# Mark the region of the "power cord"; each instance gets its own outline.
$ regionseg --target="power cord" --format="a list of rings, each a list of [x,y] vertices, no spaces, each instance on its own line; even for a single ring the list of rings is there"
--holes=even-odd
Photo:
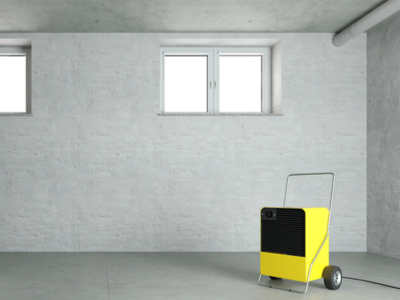
[[[341,277],[344,279],[348,279],[352,280],[361,281],[369,283],[383,286],[391,288],[400,290],[400,287],[393,286],[380,283],[372,281],[361,279],[349,277],[343,277],[345,276]]]

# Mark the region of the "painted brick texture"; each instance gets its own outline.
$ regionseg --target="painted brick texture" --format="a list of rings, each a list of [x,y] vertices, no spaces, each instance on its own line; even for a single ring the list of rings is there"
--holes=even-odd
[[[0,117],[0,251],[259,251],[259,210],[265,206],[280,206],[283,200],[285,179],[289,173],[331,171],[336,173],[337,179],[330,245],[332,251],[366,251],[366,36],[362,35],[340,49],[331,44],[332,34],[0,34],[0,38],[32,38],[32,61],[33,117]],[[283,76],[282,103],[284,116],[275,117],[220,116],[216,117],[158,116],[160,104],[159,50],[163,39],[237,39],[239,44],[246,39],[282,39]],[[328,202],[327,182],[318,180],[315,188],[310,181],[301,182],[292,199],[313,206]],[[314,190],[317,196],[308,196]]]

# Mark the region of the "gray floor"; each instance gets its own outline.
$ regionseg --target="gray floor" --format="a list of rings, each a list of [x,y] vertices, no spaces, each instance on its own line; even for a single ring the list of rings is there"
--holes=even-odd
[[[299,295],[270,289],[257,284],[259,269],[259,253],[254,253],[0,253],[0,299],[14,300],[81,299],[89,300],[164,299],[184,300],[199,299],[310,299],[400,299],[400,291],[359,282],[344,280],[341,289],[337,291],[326,290],[321,279],[311,283],[307,295]],[[331,264],[340,266],[345,276],[356,277],[400,286],[400,260],[364,253],[331,253]]]

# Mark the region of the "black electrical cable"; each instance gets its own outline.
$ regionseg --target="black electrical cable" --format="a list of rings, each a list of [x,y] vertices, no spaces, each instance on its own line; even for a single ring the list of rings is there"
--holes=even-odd
[[[400,287],[393,286],[380,283],[372,281],[361,279],[349,277],[343,277],[344,279],[348,279],[352,280],[361,281],[369,283],[383,286],[391,288],[400,290]]]

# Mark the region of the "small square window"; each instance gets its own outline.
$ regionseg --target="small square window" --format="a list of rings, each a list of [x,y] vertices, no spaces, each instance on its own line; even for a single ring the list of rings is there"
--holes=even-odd
[[[23,114],[30,113],[30,89],[28,75],[29,65],[29,61],[28,51],[18,48],[10,48],[0,47],[0,114]]]
[[[256,55],[252,56],[219,56],[219,79],[220,83],[219,96],[219,110],[221,113],[242,112],[248,113],[258,112],[262,112],[262,56]]]
[[[258,113],[262,114],[270,112],[270,48],[162,48],[161,53],[161,107],[162,113],[198,113],[211,114],[238,113],[242,114],[251,113]]]
[[[164,84],[165,112],[207,112],[207,96],[208,92],[207,85],[207,56],[166,56],[164,60],[165,80]]]

